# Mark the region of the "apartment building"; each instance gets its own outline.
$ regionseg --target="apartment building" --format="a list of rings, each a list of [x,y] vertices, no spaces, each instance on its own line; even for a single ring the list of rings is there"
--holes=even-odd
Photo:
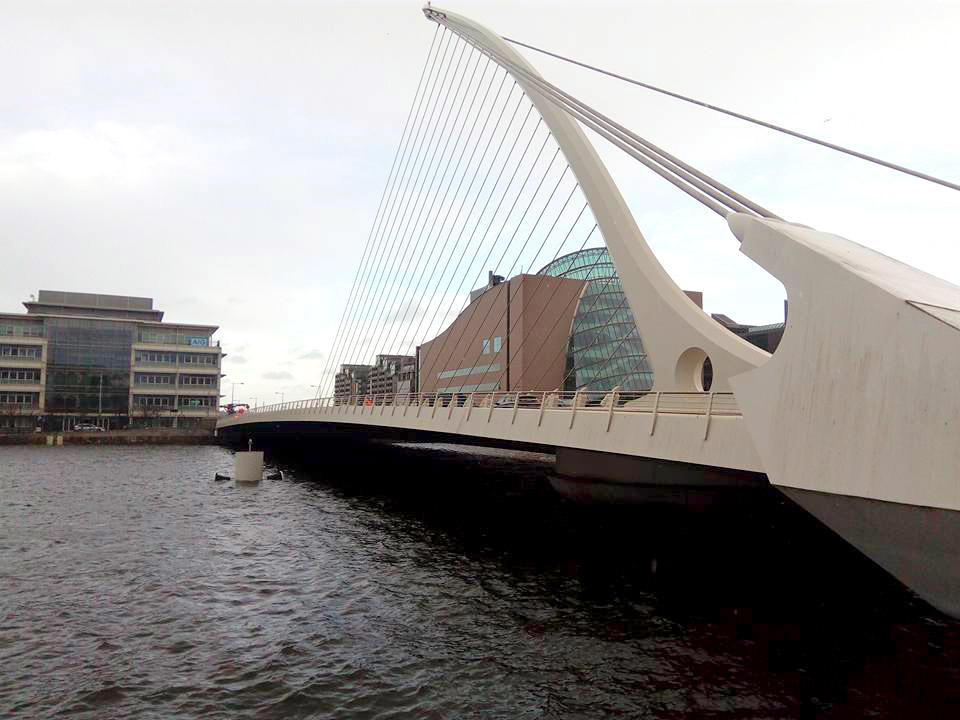
[[[343,364],[335,377],[334,393],[336,397],[346,397],[367,394],[369,387],[369,379],[373,366],[361,364]]]
[[[80,422],[93,422],[105,428],[152,427],[213,427],[219,407],[222,350],[213,336],[218,326],[163,322],[163,311],[155,309],[151,298],[41,290],[36,298],[25,302],[26,313],[0,313],[0,430],[68,430]]]
[[[407,355],[393,355],[381,354],[376,356],[376,361],[369,372],[369,384],[367,392],[373,395],[416,392],[416,357]]]

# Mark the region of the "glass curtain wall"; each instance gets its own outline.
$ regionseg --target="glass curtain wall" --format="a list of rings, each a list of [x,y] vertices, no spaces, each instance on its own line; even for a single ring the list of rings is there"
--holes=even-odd
[[[560,257],[539,271],[541,275],[588,280],[587,285],[577,307],[568,346],[563,390],[610,390],[616,387],[623,391],[647,391],[653,386],[653,373],[646,356],[644,346],[620,283],[615,267],[606,248],[591,248]]]
[[[128,415],[131,350],[137,328],[133,324],[106,320],[46,318],[46,329],[48,348],[46,399],[46,412],[61,412],[94,415],[98,413]]]

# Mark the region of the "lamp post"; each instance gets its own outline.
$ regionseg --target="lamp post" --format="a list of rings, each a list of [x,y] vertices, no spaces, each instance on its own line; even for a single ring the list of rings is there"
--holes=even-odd
[[[256,397],[252,397],[251,399],[253,400],[254,408],[256,410],[258,398]]]
[[[274,393],[281,396],[281,404],[283,404],[284,400],[284,393],[282,392],[276,392]]]
[[[311,384],[310,387],[312,388],[316,388],[315,398],[319,399],[321,385],[317,385]]]
[[[232,382],[231,385],[232,385],[231,392],[231,404],[233,404],[235,399],[235,387],[238,385],[242,385],[245,383],[241,382]]]

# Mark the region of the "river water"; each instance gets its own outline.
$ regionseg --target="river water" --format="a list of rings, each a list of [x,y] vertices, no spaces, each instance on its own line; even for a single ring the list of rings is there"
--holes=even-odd
[[[939,615],[774,492],[750,507],[712,512],[579,506],[556,497],[546,483],[548,464],[387,446],[361,451],[316,448],[317,463],[276,458],[286,477],[248,488],[214,480],[215,471],[232,473],[232,454],[218,447],[2,447],[0,456],[0,715],[13,717],[140,718],[738,718],[957,717],[960,700],[960,625]]]

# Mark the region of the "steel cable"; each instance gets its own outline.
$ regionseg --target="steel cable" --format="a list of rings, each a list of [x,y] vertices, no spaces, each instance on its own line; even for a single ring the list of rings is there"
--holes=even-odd
[[[676,99],[720,113],[836,151],[924,180],[956,190],[960,190],[959,184],[918,171],[818,138],[781,126],[662,88],[610,71],[507,37],[502,37],[506,41],[555,58],[644,88]]]

